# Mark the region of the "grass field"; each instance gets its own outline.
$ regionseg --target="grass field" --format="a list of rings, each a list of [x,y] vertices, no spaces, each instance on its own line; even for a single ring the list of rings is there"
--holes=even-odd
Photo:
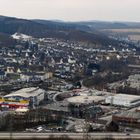
[[[140,28],[130,29],[131,28],[127,29],[104,29],[101,31],[105,31],[119,33],[140,33]]]
[[[137,28],[133,29],[104,29],[101,31],[106,32],[113,34],[111,33],[117,34],[126,35],[132,40],[136,41],[140,41],[140,28],[135,29]]]

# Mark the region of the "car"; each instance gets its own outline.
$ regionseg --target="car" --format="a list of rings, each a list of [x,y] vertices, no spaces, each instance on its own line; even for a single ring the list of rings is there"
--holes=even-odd
[[[129,134],[131,133],[126,133],[127,136],[131,135]]]

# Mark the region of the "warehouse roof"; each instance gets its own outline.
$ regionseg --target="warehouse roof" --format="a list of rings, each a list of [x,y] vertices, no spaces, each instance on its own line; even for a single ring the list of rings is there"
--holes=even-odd
[[[119,114],[113,115],[117,117],[128,118],[139,119],[140,121],[140,112],[126,111],[123,112]]]
[[[33,87],[29,88],[24,88],[17,91],[9,94],[3,97],[11,97],[18,96],[26,98],[33,97],[31,96],[35,97],[33,96],[38,96],[39,94],[44,93],[44,90],[39,88]]]
[[[88,104],[94,102],[92,101],[97,102],[105,100],[105,97],[101,96],[73,96],[75,97],[68,98],[68,102],[70,103],[81,104]]]
[[[133,95],[123,94],[115,94],[117,95],[113,96],[116,100],[116,97],[118,100],[118,97],[121,101],[121,99],[126,100],[130,102],[134,102],[140,100],[140,96]]]

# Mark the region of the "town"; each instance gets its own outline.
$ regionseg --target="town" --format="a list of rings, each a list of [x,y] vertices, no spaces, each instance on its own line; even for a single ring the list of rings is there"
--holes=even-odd
[[[17,41],[15,46],[4,47],[0,48],[0,130],[4,131],[39,132],[46,132],[51,133],[56,132],[77,132],[81,133],[98,132],[122,132],[126,133],[133,132],[140,132],[140,83],[140,43],[129,39],[130,38],[122,38],[114,36],[110,36],[119,42],[119,46],[93,44],[86,42],[67,40],[52,38],[37,38],[20,33],[14,33],[11,37]]]

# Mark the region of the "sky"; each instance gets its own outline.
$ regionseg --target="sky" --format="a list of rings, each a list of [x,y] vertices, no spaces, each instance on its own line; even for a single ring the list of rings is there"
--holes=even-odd
[[[39,19],[56,20],[54,19],[69,21],[82,21],[91,20],[112,21],[135,21],[140,22],[140,0],[0,0],[0,15],[16,17],[28,19]]]

